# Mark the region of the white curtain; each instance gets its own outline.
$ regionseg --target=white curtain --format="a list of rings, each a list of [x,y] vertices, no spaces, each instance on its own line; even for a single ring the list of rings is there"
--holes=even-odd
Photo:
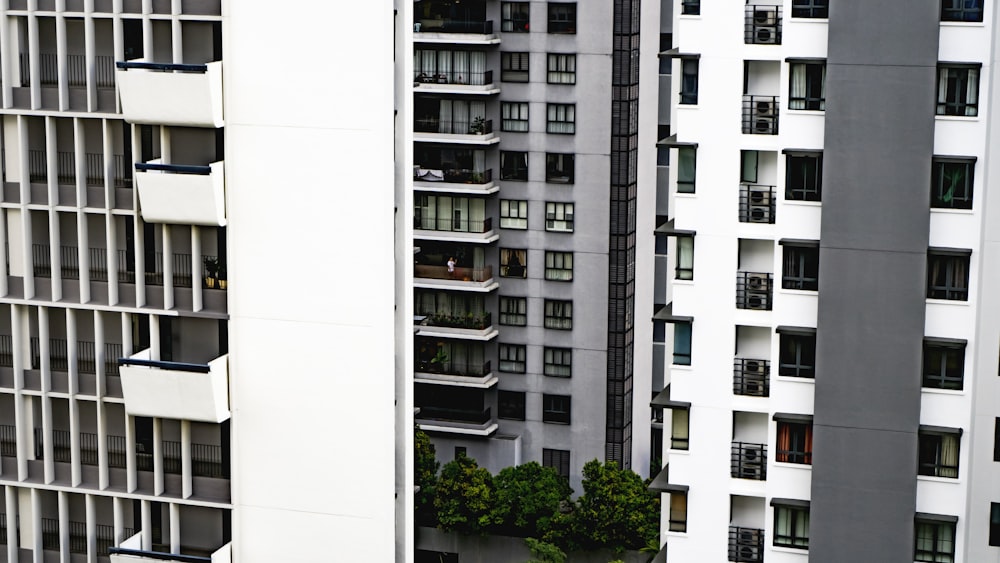
[[[977,116],[977,111],[979,75],[979,69],[973,68],[968,69],[968,79],[966,85],[967,90],[965,102],[966,104],[964,112],[966,116]]]
[[[437,58],[437,75],[443,75],[448,82],[452,82],[452,77],[451,73],[452,69],[452,53],[449,51],[439,51]]]
[[[467,51],[455,51],[453,54],[453,74],[448,82],[460,84],[470,84],[469,67],[469,59]]]
[[[486,111],[486,101],[473,101],[468,103],[468,109],[466,113],[468,121],[464,129],[459,133],[470,133],[469,126],[479,118],[485,119]]]
[[[485,173],[486,168],[485,159],[485,151],[480,150],[472,151],[473,159],[473,172],[480,173]]]
[[[549,104],[547,110],[547,118],[548,122],[547,131],[550,133],[556,133],[573,134],[575,131],[575,106],[567,104]]]
[[[443,133],[451,133],[453,130],[453,113],[454,109],[452,100],[442,99],[439,106],[439,128],[438,132]]]
[[[941,452],[940,467],[938,477],[958,478],[958,473],[959,437],[954,435],[943,435],[941,439]]]
[[[676,278],[689,280],[693,278],[693,264],[694,238],[689,236],[681,236],[676,239],[677,258],[676,256]]]
[[[468,83],[474,85],[482,85],[487,83],[485,79],[486,65],[486,53],[483,51],[474,51],[469,53],[469,79]]]
[[[801,110],[806,108],[806,73],[807,66],[803,63],[795,63],[790,66],[791,75],[790,76],[790,95],[789,108]]]

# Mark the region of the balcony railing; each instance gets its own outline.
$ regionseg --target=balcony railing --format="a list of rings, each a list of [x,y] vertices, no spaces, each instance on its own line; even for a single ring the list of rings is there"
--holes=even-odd
[[[85,87],[87,82],[87,68],[85,55],[67,54],[66,58],[67,72],[67,82],[70,87]],[[96,86],[103,89],[114,89],[114,58],[110,56],[99,56],[94,56],[94,67]],[[42,53],[39,56],[39,83],[44,86],[58,86],[58,59],[56,54]],[[19,57],[21,76],[21,87],[30,87],[30,67],[29,56],[23,52]]]
[[[742,125],[742,132],[745,134],[778,135],[779,111],[779,98],[775,96],[744,95],[742,111],[743,120]]]
[[[486,218],[481,220],[458,219],[449,217],[427,218],[422,218],[419,216],[414,216],[414,229],[419,230],[423,230],[445,232],[461,232],[483,234],[493,231],[492,222],[492,218]]]
[[[746,5],[745,10],[745,44],[782,44],[782,5]]]
[[[414,23],[414,32],[423,33],[456,33],[483,34],[487,35],[493,33],[493,20],[483,21],[455,20],[449,19],[417,19]]]
[[[734,362],[733,394],[738,395],[764,397],[769,396],[769,374],[770,368],[769,361],[744,358],[736,358]]]
[[[431,182],[459,183],[470,184],[487,184],[493,181],[493,173],[491,168],[483,171],[478,171],[467,169],[435,169],[419,166],[414,166],[414,181]]]
[[[51,371],[68,371],[69,366],[68,355],[68,342],[64,339],[49,339],[49,366]],[[96,343],[88,341],[77,341],[77,371],[81,373],[92,374],[96,373]],[[108,375],[118,375],[118,365],[117,360],[122,354],[122,344],[116,343],[105,343],[104,373]],[[39,337],[31,337],[30,342],[32,357],[32,366],[36,369],[40,369],[41,361]],[[3,346],[3,341],[0,339],[0,350]],[[10,336],[5,336],[9,342]]]
[[[13,354],[12,335],[0,335],[0,367],[13,367]]]
[[[775,205],[774,186],[746,184],[742,184],[740,190],[739,220],[743,222],[771,224],[775,223]]]
[[[0,425],[0,457],[16,457],[17,453],[16,442],[16,428],[12,425]]]
[[[222,446],[191,443],[192,476],[220,478],[225,476],[222,460]],[[181,449],[181,442],[173,441],[163,441],[163,454],[164,472],[170,474],[181,474],[182,470]]]
[[[449,272],[447,266],[440,266],[418,264],[414,266],[414,278],[420,278],[465,281],[484,282],[493,278],[493,274],[492,267],[488,265],[481,268],[473,268],[455,267],[453,272]]]
[[[126,358],[118,359],[125,409],[128,414],[136,416],[165,417],[217,423],[230,419],[228,392],[228,355],[224,354],[205,363],[194,363],[154,360],[150,349],[145,349]]]
[[[445,84],[468,85],[484,85],[493,84],[493,71],[489,70],[482,72],[465,72],[455,71],[429,72],[414,70],[414,82],[425,84]]]
[[[420,412],[416,415],[418,419],[425,420],[439,420],[480,425],[490,422],[492,418],[490,408],[480,411],[472,411],[468,410],[437,407],[420,406]]]
[[[772,310],[772,295],[773,283],[772,274],[768,273],[746,272],[737,272],[736,293],[736,307],[740,309],[767,310]]]
[[[730,526],[729,531],[729,561],[741,563],[762,563],[764,560],[764,529],[749,528],[734,526]]]
[[[734,440],[731,451],[731,477],[754,480],[765,480],[767,467],[767,448],[766,444],[740,442]]]
[[[67,151],[60,151],[56,153],[57,165],[57,183],[61,185],[75,185],[77,176],[76,169],[76,153]],[[100,153],[84,153],[85,161],[85,178],[87,186],[103,186],[105,177],[104,155]],[[29,150],[29,180],[34,183],[46,183],[48,178],[46,151],[42,150]],[[124,155],[112,155],[113,163],[114,183],[115,187],[126,187],[130,182],[131,170],[126,169]]]
[[[479,330],[483,330],[493,325],[492,324],[491,312],[487,312],[477,313],[469,312],[464,314],[460,313],[452,315],[446,314],[438,314],[432,313],[427,315],[426,324],[431,326],[466,329]]]
[[[435,133],[468,135],[473,134],[489,134],[493,133],[493,124],[492,120],[486,120],[477,125],[477,122],[466,120],[445,120],[435,117],[415,118],[414,131],[420,133]]]
[[[432,373],[448,375],[481,377],[491,373],[491,363],[488,359],[485,363],[471,362],[460,362],[454,361],[436,362],[429,360],[417,360],[414,371],[426,373]]]

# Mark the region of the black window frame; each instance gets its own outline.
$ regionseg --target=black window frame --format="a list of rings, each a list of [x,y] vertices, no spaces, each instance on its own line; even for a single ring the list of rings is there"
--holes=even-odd
[[[500,229],[507,229],[526,230],[528,227],[528,200],[522,200],[500,199]]]
[[[575,135],[575,110],[576,104],[564,103],[548,103],[546,106],[546,132],[550,134],[569,135]]]
[[[520,101],[501,101],[501,131],[508,132],[529,132],[529,103]]]
[[[571,396],[567,395],[549,394],[543,394],[542,407],[543,413],[543,422],[557,424],[571,424],[571,411],[572,407],[571,400]]]
[[[575,153],[546,153],[546,182],[560,184],[575,184]]]
[[[530,2],[518,2],[501,2],[501,31],[508,33],[528,33],[530,29]]]
[[[978,116],[978,110],[981,98],[980,93],[981,65],[976,63],[942,63],[937,66],[936,97],[936,115],[974,117]],[[974,101],[969,101],[970,95],[974,93]]]
[[[563,202],[545,201],[545,231],[550,232],[572,233],[575,229],[575,202]]]
[[[518,373],[522,374],[526,373],[526,345],[520,344],[498,343],[498,371],[508,373]],[[509,362],[508,366],[515,369],[505,369],[505,362]]]
[[[786,163],[785,192],[785,199],[795,201],[812,201],[817,202],[821,201],[822,189],[823,152],[787,152],[785,157]]]
[[[547,53],[547,83],[557,85],[576,85],[576,63],[577,61],[575,53]],[[564,77],[567,80],[559,80]]]
[[[556,347],[545,346],[543,349],[543,375],[553,377],[561,377],[568,378],[572,376],[572,348]]]
[[[778,376],[815,379],[816,353],[816,335],[801,333],[779,333],[779,357]]]
[[[570,251],[545,251],[544,278],[549,281],[572,282],[573,278],[574,252]]]
[[[923,343],[922,368],[922,387],[927,388],[954,390],[962,390],[964,386],[964,367],[966,351],[966,342],[950,341],[926,338]]]
[[[691,365],[692,356],[693,327],[691,322],[675,322],[673,334],[673,348],[672,365]],[[679,334],[683,334],[687,333],[686,346],[684,341],[678,338]],[[683,327],[679,332],[678,327]]]
[[[961,450],[962,434],[959,429],[937,430],[929,430],[921,428],[918,434],[918,475],[942,478],[957,479],[961,476]],[[942,459],[946,439],[954,441],[955,451],[954,455],[955,461],[951,464]]]
[[[498,392],[498,418],[510,420],[518,420],[522,421],[526,420],[526,393],[521,391],[513,391],[500,389]]]
[[[789,95],[788,110],[825,111],[826,61],[803,61],[789,61]],[[805,73],[804,80],[805,91],[803,96],[793,96],[793,86],[798,72]]]
[[[971,210],[973,205],[976,158],[942,157],[935,156],[932,161],[931,202],[931,208],[958,209]],[[954,174],[960,174],[956,182],[948,177],[949,173]],[[952,184],[945,189],[945,181]],[[957,182],[963,182],[963,186],[958,186]]]
[[[521,248],[499,248],[500,277],[526,279],[528,270],[527,257],[527,249]]]
[[[776,425],[775,462],[805,465],[812,465],[812,454],[813,426],[811,421],[788,420],[778,419]],[[780,436],[783,428],[788,428],[789,436],[789,447],[782,450]]]
[[[681,0],[681,15],[700,15],[700,10],[701,4],[700,0]]]
[[[809,545],[809,526],[810,506],[797,506],[775,503],[773,507],[774,526],[772,542],[773,546],[807,550]],[[790,530],[786,533],[779,524],[779,520],[784,517],[790,525]],[[798,529],[801,524],[800,520],[804,520],[804,529]]]
[[[693,146],[679,146],[677,149],[677,184],[676,189],[677,193],[685,193],[692,194],[696,193],[697,169],[697,148]],[[691,173],[689,178],[685,175],[682,180],[681,173],[681,168],[682,154],[691,154]]]
[[[955,551],[955,537],[956,523],[942,520],[924,520],[917,518],[915,522],[914,547],[914,562],[953,563]],[[929,541],[930,549],[921,548],[922,540]],[[950,546],[950,550],[938,550],[942,543],[946,546]]]
[[[576,34],[577,12],[577,2],[547,2],[547,33],[552,34]]]
[[[792,0],[792,18],[799,18],[826,19],[829,17],[829,0]]]
[[[543,467],[550,467],[556,470],[557,474],[564,479],[568,479],[570,475],[571,450],[563,450],[543,448],[542,463]]]
[[[989,530],[988,545],[996,547],[1000,547],[1000,503],[992,502],[990,504],[990,511]]]
[[[500,172],[500,179],[507,181],[528,181],[529,159],[529,153],[526,151],[500,151],[500,159],[501,163]]]
[[[527,83],[530,79],[530,52],[518,52],[506,51],[501,53],[501,82],[522,83]],[[521,78],[523,72],[523,79]]]
[[[688,505],[687,492],[683,491],[670,491],[670,500],[668,508],[668,531],[673,532],[687,533],[687,529]]]
[[[782,257],[782,288],[787,289],[807,291],[818,291],[819,255],[820,248],[818,241],[814,244],[783,244]]]
[[[544,317],[543,322],[544,328],[558,330],[572,330],[573,326],[573,319],[572,314],[573,300],[544,299]],[[558,307],[560,310],[558,316],[555,312]]]
[[[967,253],[939,252],[932,250],[928,253],[927,272],[927,298],[936,299],[962,301],[968,301],[970,278],[971,255]]]
[[[941,7],[940,20],[943,22],[983,22],[984,4],[982,0],[971,0],[977,5],[970,7],[965,6],[970,0],[942,0],[941,1]]]
[[[527,298],[518,296],[499,296],[498,306],[499,314],[499,324],[507,326],[527,326]]]
[[[684,105],[698,105],[699,79],[699,59],[694,57],[683,57],[680,59],[681,63],[680,97],[679,104]]]

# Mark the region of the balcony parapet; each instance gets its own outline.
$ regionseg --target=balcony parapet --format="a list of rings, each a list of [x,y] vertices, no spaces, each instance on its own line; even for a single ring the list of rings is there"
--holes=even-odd
[[[419,287],[435,289],[455,289],[469,291],[489,292],[498,288],[499,284],[494,280],[492,267],[488,265],[480,268],[455,267],[454,272],[449,272],[447,266],[416,264],[414,268],[414,287]]]
[[[421,406],[420,411],[416,416],[419,426],[425,431],[472,435],[487,436],[492,434],[497,430],[498,426],[490,408],[480,411],[470,411],[454,409]]]
[[[141,216],[146,222],[191,225],[226,226],[224,161],[218,161],[206,166],[164,164],[157,159],[146,163],[136,163],[135,184],[139,194]]]
[[[181,563],[232,563],[231,543],[227,543],[207,556],[175,553],[166,553],[142,548],[142,531],[122,542],[119,547],[108,547],[111,563],[172,562]]]
[[[224,126],[222,90],[222,61],[199,64],[176,64],[156,63],[139,59],[125,62],[117,62],[116,78],[119,88],[123,117],[129,123],[156,124],[195,127],[218,128]]]
[[[218,423],[230,418],[228,394],[228,355],[223,355],[204,364],[151,360],[151,349],[145,349],[127,358],[120,358],[118,363],[126,411],[129,415],[179,419]]]
[[[492,20],[478,21],[424,18],[414,20],[413,29],[414,43],[435,43],[481,45],[500,44],[500,37],[495,34]]]

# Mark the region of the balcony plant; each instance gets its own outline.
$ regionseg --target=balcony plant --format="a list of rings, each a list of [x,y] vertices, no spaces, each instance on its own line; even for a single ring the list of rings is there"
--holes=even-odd
[[[220,262],[219,264],[217,272],[219,288],[223,290],[227,289],[227,275],[226,266]]]
[[[445,371],[445,365],[449,360],[449,356],[445,351],[443,345],[439,344],[436,355],[430,360],[430,368],[432,372],[441,373]]]
[[[486,122],[485,118],[481,116],[477,116],[473,121],[470,127],[471,132],[475,134],[480,135],[484,134],[486,126]]]
[[[217,257],[206,256],[203,261],[206,274],[205,277],[205,283],[208,288],[214,288],[220,271],[219,260]]]

